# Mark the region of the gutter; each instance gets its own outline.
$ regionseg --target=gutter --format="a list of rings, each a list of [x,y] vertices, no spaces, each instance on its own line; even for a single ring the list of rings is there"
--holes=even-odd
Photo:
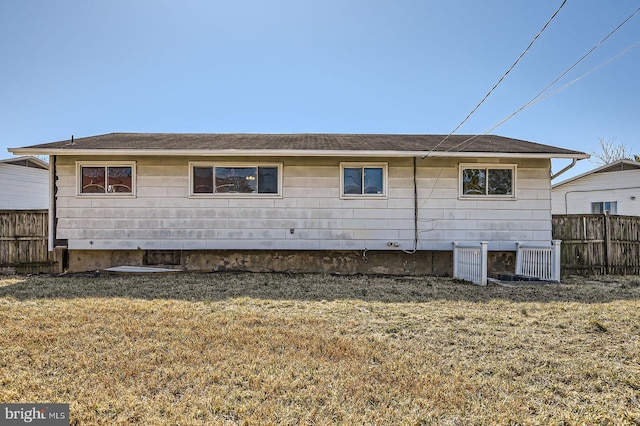
[[[34,148],[9,148],[9,152],[18,155],[56,155],[83,156],[100,154],[105,155],[152,156],[206,156],[210,157],[253,156],[276,157],[288,156],[305,157],[423,157],[425,151],[391,151],[341,150],[293,150],[251,149],[247,150],[233,149],[212,151],[196,150],[161,150],[109,149],[72,149],[56,148],[52,149]],[[571,159],[575,160],[589,158],[588,154],[566,153],[516,153],[494,152],[432,152],[428,157],[459,158],[520,158],[543,159]]]
[[[554,174],[551,175],[551,180],[553,180],[567,171],[573,167],[574,167],[577,162],[577,158],[573,158],[572,161],[573,162],[558,172]]]

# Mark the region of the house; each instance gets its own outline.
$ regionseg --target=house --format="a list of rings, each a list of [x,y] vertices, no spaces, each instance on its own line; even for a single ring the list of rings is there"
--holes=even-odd
[[[48,164],[40,159],[29,156],[18,157],[0,160],[0,210],[45,210],[49,208],[49,177]]]
[[[10,149],[15,154],[49,155],[56,194],[51,203],[51,245],[67,246],[70,271],[93,270],[118,265],[175,265],[187,270],[280,270],[348,273],[451,274],[452,242],[488,242],[494,270],[512,266],[517,243],[548,243],[551,239],[551,159],[587,159],[584,153],[501,136],[332,134],[157,134],[115,133]]]
[[[606,212],[615,215],[640,216],[640,162],[623,159],[600,167],[556,184],[552,185],[552,211],[553,215],[578,214],[601,214]]]

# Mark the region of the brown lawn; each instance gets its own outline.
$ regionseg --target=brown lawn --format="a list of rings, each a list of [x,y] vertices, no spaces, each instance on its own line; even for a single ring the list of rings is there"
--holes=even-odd
[[[243,274],[185,274],[154,276],[67,277],[0,277],[0,402],[51,402],[70,403],[71,424],[229,424],[426,424],[449,425],[484,424],[640,424],[640,277],[569,278],[562,284],[483,288],[445,278],[352,277],[247,273]]]

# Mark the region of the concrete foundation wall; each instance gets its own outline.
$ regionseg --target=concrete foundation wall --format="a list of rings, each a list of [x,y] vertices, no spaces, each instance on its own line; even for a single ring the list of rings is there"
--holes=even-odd
[[[70,250],[68,254],[68,272],[96,271],[116,266],[157,266],[172,267],[186,271],[205,271],[210,272],[225,271],[321,273],[360,274],[415,275],[452,276],[452,251],[419,251],[412,254],[395,251],[262,251],[208,250],[170,250],[158,251],[136,250]],[[489,273],[514,272],[515,252],[489,252]]]

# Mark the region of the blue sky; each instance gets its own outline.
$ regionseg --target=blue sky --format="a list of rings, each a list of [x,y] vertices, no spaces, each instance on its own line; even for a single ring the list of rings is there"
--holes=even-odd
[[[10,158],[7,148],[114,132],[368,133],[422,133],[447,134],[453,131],[520,55],[563,0],[517,0],[269,0],[200,1],[126,0],[92,1],[47,0],[0,0],[0,158]],[[527,109],[490,133],[588,152],[598,151],[598,140],[613,140],[640,155],[640,45],[568,87]],[[482,134],[529,101],[640,7],[639,0],[569,0],[516,68],[456,134]],[[587,73],[640,40],[640,14],[636,15],[554,87],[559,87]],[[597,167],[583,160],[565,177]]]

